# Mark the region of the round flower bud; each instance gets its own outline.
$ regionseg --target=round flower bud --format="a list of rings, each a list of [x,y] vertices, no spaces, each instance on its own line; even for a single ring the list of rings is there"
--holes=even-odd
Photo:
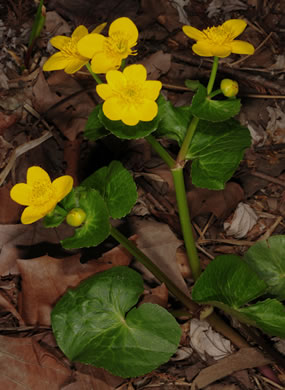
[[[224,79],[221,81],[220,88],[225,97],[233,97],[237,95],[239,90],[239,87],[237,82],[233,80],[229,79]]]
[[[66,221],[70,226],[77,227],[81,225],[86,219],[86,214],[84,210],[80,208],[75,208],[70,211],[69,212],[66,217]]]

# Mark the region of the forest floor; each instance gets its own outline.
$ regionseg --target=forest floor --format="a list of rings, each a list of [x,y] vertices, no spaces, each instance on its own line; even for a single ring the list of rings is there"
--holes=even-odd
[[[241,38],[253,44],[257,51],[251,56],[234,55],[220,60],[217,83],[224,78],[232,78],[239,82],[242,107],[237,119],[251,131],[252,144],[230,182],[220,192],[196,188],[188,181],[188,197],[198,249],[204,268],[219,254],[242,254],[258,240],[285,233],[285,8],[285,1],[249,0],[123,0],[51,0],[47,1],[45,27],[31,54],[27,57],[27,46],[37,7],[28,0],[1,0],[0,5],[0,71],[0,272],[0,380],[2,389],[127,390],[190,389],[196,376],[217,362],[217,357],[210,347],[190,342],[191,320],[181,320],[183,335],[177,354],[167,363],[149,374],[139,378],[127,379],[116,377],[101,369],[69,361],[57,347],[50,325],[50,312],[56,301],[66,290],[92,274],[117,265],[130,265],[144,274],[145,300],[171,307],[173,300],[163,286],[158,286],[152,276],[111,240],[107,240],[96,248],[73,251],[63,250],[58,242],[70,233],[70,227],[63,225],[55,229],[45,229],[40,221],[30,225],[20,224],[22,208],[10,199],[10,190],[15,183],[25,182],[27,167],[40,165],[54,178],[64,174],[72,175],[76,185],[94,171],[116,159],[132,172],[138,186],[139,200],[130,214],[120,225],[144,252],[154,257],[157,264],[187,294],[193,282],[187,265],[175,202],[174,188],[169,170],[144,141],[121,141],[111,136],[93,142],[84,138],[83,131],[88,116],[98,101],[93,80],[85,69],[71,76],[62,71],[42,72],[42,66],[48,57],[55,52],[48,42],[55,35],[70,35],[77,25],[84,24],[90,31],[102,22],[110,23],[121,15],[131,18],[139,29],[138,55],[131,58],[131,62],[143,63],[148,71],[148,78],[162,81],[164,96],[177,106],[189,103],[193,95],[184,85],[185,79],[207,81],[211,67],[211,59],[196,56],[191,49],[192,42],[182,31],[182,25],[189,24],[199,29],[221,24],[228,19],[245,19],[248,25]],[[216,346],[222,358],[219,367],[205,373],[207,380],[199,388],[210,390],[285,389],[285,370],[278,362],[272,362],[273,376],[255,368],[261,365],[255,357],[241,355],[236,361],[230,360],[236,350],[232,345],[229,351],[223,344]],[[285,352],[285,341],[259,334],[271,348]],[[218,343],[216,336],[207,334],[211,345]],[[164,143],[170,151],[175,151],[175,143]],[[252,346],[259,347],[257,342],[248,338]]]

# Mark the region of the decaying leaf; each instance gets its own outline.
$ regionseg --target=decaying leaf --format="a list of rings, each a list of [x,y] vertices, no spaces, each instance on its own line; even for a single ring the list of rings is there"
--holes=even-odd
[[[247,234],[253,227],[256,223],[259,217],[255,213],[253,209],[247,204],[240,202],[234,213],[233,217],[231,221],[226,221],[224,224],[224,228],[228,236],[233,236],[240,239],[246,236]]]

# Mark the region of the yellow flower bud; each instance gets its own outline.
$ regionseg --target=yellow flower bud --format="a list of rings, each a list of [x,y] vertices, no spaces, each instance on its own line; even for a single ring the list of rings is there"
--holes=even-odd
[[[229,79],[224,79],[221,81],[220,88],[225,97],[233,97],[237,95],[239,90],[239,87],[237,82],[233,80]]]
[[[84,210],[80,208],[75,208],[70,211],[69,212],[66,217],[66,221],[70,226],[77,227],[81,225],[86,219],[86,214]]]

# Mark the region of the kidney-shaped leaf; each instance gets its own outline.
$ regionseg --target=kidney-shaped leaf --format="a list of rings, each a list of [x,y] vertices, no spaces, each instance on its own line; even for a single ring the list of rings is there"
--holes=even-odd
[[[105,129],[100,119],[99,120],[99,115],[102,111],[102,104],[98,104],[90,114],[87,120],[84,131],[84,136],[89,139],[93,141],[95,141],[108,135],[109,131]]]
[[[136,185],[129,171],[123,167],[123,165],[118,161],[112,161],[108,167],[103,167],[95,172],[81,183],[82,186],[93,188],[100,192],[106,203],[111,217],[114,218],[121,218],[128,214],[134,205],[137,199],[137,194]]]
[[[244,259],[249,266],[268,284],[269,288],[268,292],[280,300],[285,300],[285,236],[279,235],[270,237],[268,240],[260,241],[258,242],[249,249],[245,255]]]
[[[267,286],[265,282],[261,280],[241,258],[235,255],[222,255],[216,257],[207,267],[195,284],[192,293],[192,299],[200,303],[208,303],[221,302],[234,308],[238,308],[263,294],[266,290]]]
[[[66,196],[61,203],[65,210],[68,211],[78,207],[83,209],[87,216],[85,221],[82,226],[76,229],[74,235],[61,241],[62,246],[67,249],[72,249],[86,247],[96,246],[108,237],[110,232],[109,213],[104,200],[98,191],[91,188],[77,187]]]
[[[180,341],[181,331],[179,326],[173,316],[168,313],[165,309],[157,305],[146,303],[137,308],[133,308],[143,290],[143,282],[141,276],[135,271],[126,267],[115,267],[90,278],[83,282],[74,290],[70,290],[62,297],[53,310],[52,315],[52,326],[58,345],[69,359],[104,368],[113,374],[123,377],[134,377],[148,373],[167,361],[175,352]]]
[[[219,122],[227,120],[238,114],[240,110],[241,105],[239,99],[217,100],[210,99],[207,95],[207,90],[204,86],[200,84],[197,92],[193,98],[191,110],[192,114],[201,119],[206,120],[213,122]]]
[[[195,133],[186,157],[192,160],[192,181],[195,186],[205,188],[217,190],[224,188],[225,182],[229,180],[238,166],[243,156],[244,150],[251,145],[251,137],[248,129],[240,124],[234,118],[227,121],[218,123],[213,123],[206,121],[200,121]]]

